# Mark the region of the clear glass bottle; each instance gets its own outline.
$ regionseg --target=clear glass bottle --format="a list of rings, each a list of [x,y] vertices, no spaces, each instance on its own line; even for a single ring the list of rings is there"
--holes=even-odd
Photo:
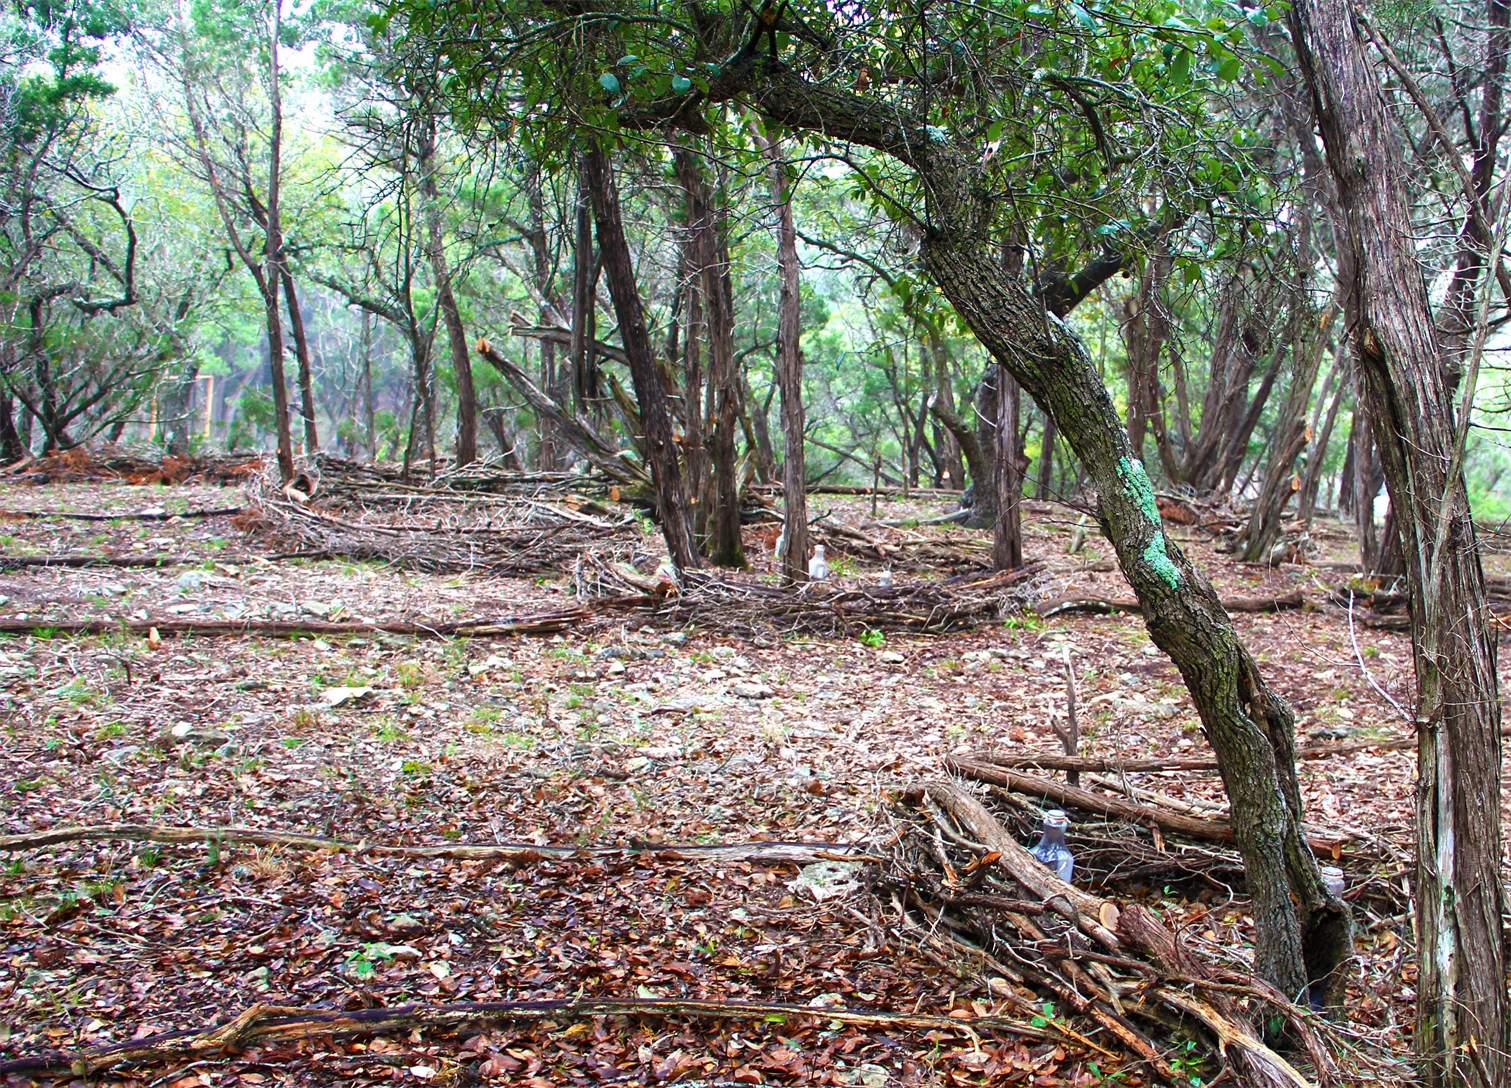
[[[1064,838],[1070,821],[1063,810],[1050,810],[1045,813],[1040,841],[1030,850],[1033,855],[1067,883],[1072,879],[1074,860]]]
[[[1342,868],[1335,866],[1322,866],[1321,870],[1322,882],[1328,894],[1335,897],[1341,897],[1346,887],[1345,877]]]

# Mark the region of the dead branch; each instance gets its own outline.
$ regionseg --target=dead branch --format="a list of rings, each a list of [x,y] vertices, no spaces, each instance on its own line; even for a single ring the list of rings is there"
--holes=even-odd
[[[46,519],[50,518],[97,522],[120,521],[168,521],[172,520],[236,515],[243,512],[245,508],[237,507],[205,509],[172,513],[162,511],[113,514],[93,514],[52,511],[32,511],[0,510],[0,519]]]
[[[1034,603],[1034,610],[1044,618],[1071,612],[1080,612],[1096,614],[1112,614],[1118,612],[1138,613],[1142,607],[1134,599],[1069,596]],[[1223,605],[1228,612],[1263,613],[1303,607],[1304,603],[1303,595],[1299,589],[1277,597],[1237,597],[1225,599]]]
[[[546,634],[561,631],[586,619],[591,613],[587,608],[573,608],[530,616],[507,616],[456,621],[410,622],[358,622],[307,620],[290,621],[189,619],[166,617],[137,620],[108,619],[56,620],[0,618],[0,634],[29,634],[39,637],[132,633],[147,636],[155,628],[159,635],[208,636],[262,635],[272,637],[294,637],[302,635],[336,635],[384,633],[424,637],[495,637],[508,634]]]
[[[245,845],[377,856],[444,858],[463,860],[500,860],[522,866],[548,858],[578,859],[648,855],[666,861],[754,861],[805,865],[822,860],[859,861],[879,860],[848,844],[817,842],[759,842],[705,845],[649,843],[628,847],[549,846],[517,843],[451,844],[444,846],[396,846],[242,827],[175,827],[159,825],[106,824],[65,827],[24,834],[0,836],[0,851],[13,852],[80,841],[144,841],[176,845],[202,843]]]
[[[1229,843],[1233,841],[1233,833],[1228,821],[1198,818],[1154,807],[1123,798],[1115,798],[1046,778],[1019,774],[994,764],[965,757],[950,757],[945,760],[946,769],[962,776],[1004,787],[1015,792],[1051,800],[1061,807],[1071,807],[1112,817],[1142,826],[1156,826],[1162,830],[1199,840]],[[1311,848],[1319,857],[1336,858],[1345,842],[1351,841],[1351,837],[1329,838],[1314,835],[1307,837]]]
[[[1050,770],[1101,772],[1152,772],[1186,770],[1218,770],[1215,758],[1181,758],[1135,759],[1086,756],[1071,756],[1048,752],[1004,752],[989,750],[971,752],[970,759],[1004,768],[1036,768]],[[1418,744],[1414,737],[1398,737],[1385,739],[1336,742],[1299,748],[1294,752],[1297,759],[1314,760],[1361,751],[1414,749]],[[1503,735],[1511,735],[1511,725],[1503,728]]]
[[[526,399],[536,411],[552,420],[558,434],[591,461],[598,469],[623,482],[639,484],[649,483],[644,466],[629,461],[611,440],[600,434],[589,425],[561,408],[550,395],[539,389],[522,369],[493,348],[487,340],[480,338],[476,346],[477,353],[499,371]]]
[[[426,1030],[448,1032],[510,1023],[609,1016],[670,1017],[723,1020],[758,1020],[774,1017],[812,1018],[864,1027],[971,1034],[985,1030],[1002,1030],[1033,1038],[1044,1038],[1050,1033],[1030,1023],[1000,1015],[960,1018],[781,1004],[700,1001],[688,999],[585,998],[528,1002],[464,1002],[442,1005],[407,1005],[377,1009],[327,1010],[256,1004],[235,1018],[213,1028],[165,1033],[74,1053],[57,1051],[0,1062],[0,1076],[11,1074],[39,1076],[53,1073],[86,1076],[114,1067],[149,1065],[273,1041],[305,1039],[311,1036],[345,1037]]]

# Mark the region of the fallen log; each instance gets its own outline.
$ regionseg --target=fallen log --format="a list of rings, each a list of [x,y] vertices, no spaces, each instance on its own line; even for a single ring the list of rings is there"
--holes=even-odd
[[[397,846],[243,827],[177,827],[158,825],[106,824],[72,826],[0,837],[0,852],[13,852],[81,841],[144,841],[174,845],[205,843],[280,847],[356,855],[469,860],[501,860],[519,865],[531,864],[547,858],[570,859],[645,856],[671,861],[753,861],[801,865],[821,861],[878,861],[853,845],[840,843],[767,841],[727,844],[640,843],[627,847],[554,846],[516,843],[452,844],[441,846]]]
[[[1144,826],[1156,825],[1162,832],[1170,832],[1203,841],[1230,843],[1234,841],[1233,830],[1227,821],[1194,817],[1143,804],[1124,798],[1116,798],[1046,778],[1019,774],[994,764],[965,757],[950,757],[945,760],[946,769],[960,776],[1004,787],[1012,791],[1055,801],[1057,807],[1071,807],[1100,814]],[[1328,838],[1310,834],[1306,840],[1318,857],[1337,859],[1345,843],[1352,841],[1352,837]]]
[[[446,1032],[521,1022],[617,1016],[755,1020],[795,1018],[844,1023],[859,1027],[972,1034],[984,1030],[1001,1030],[1037,1040],[1056,1036],[1043,1025],[996,1014],[961,1018],[801,1005],[644,998],[580,998],[526,1002],[463,1002],[443,1005],[415,1004],[373,1009],[327,1010],[255,1004],[233,1019],[211,1028],[170,1032],[77,1052],[57,1051],[0,1061],[0,1075],[91,1075],[120,1066],[144,1066],[284,1040],[300,1040],[315,1036],[338,1038],[427,1030]]]
[[[101,567],[124,568],[158,568],[200,562],[199,558],[158,555],[148,556],[95,556],[70,554],[66,555],[0,555],[0,571],[28,568],[76,568]]]
[[[1132,599],[1079,596],[1062,597],[1035,603],[1034,610],[1043,618],[1070,612],[1082,612],[1098,614],[1112,614],[1118,612],[1138,613],[1141,607],[1137,601]],[[1276,597],[1236,597],[1225,599],[1222,603],[1227,612],[1258,613],[1278,611],[1303,607],[1305,598],[1298,589]]]
[[[1138,759],[1090,756],[1069,756],[1056,752],[1009,753],[991,750],[978,750],[970,754],[969,759],[1011,769],[1040,769],[1100,773],[1119,772],[1214,771],[1219,768],[1215,758],[1170,758]],[[1313,760],[1362,751],[1415,749],[1418,742],[1413,736],[1374,740],[1346,741],[1302,747],[1295,750],[1294,755],[1297,760]],[[1502,736],[1511,736],[1511,725],[1502,729]]]
[[[244,507],[204,509],[174,513],[160,511],[114,514],[92,514],[55,511],[32,511],[0,510],[0,519],[44,519],[53,518],[93,522],[112,521],[167,521],[182,519],[237,515],[244,512]]]
[[[493,637],[509,634],[546,634],[564,630],[590,617],[590,609],[574,608],[531,616],[514,616],[456,621],[350,622],[311,620],[292,621],[188,619],[169,617],[132,620],[105,618],[78,620],[0,617],[0,634],[30,634],[36,637],[133,633],[148,636],[155,629],[159,635],[208,636],[262,635],[272,637],[294,637],[304,635],[334,636],[382,633],[426,637]]]

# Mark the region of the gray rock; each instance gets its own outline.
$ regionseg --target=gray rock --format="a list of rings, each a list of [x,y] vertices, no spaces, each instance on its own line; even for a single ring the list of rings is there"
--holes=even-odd
[[[730,692],[738,698],[749,699],[761,699],[770,698],[775,695],[775,691],[767,685],[757,682],[742,682],[731,685]]]

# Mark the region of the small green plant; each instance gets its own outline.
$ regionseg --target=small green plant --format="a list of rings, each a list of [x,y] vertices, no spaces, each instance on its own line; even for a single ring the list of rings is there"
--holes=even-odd
[[[376,722],[374,731],[377,739],[385,741],[404,741],[409,739],[408,734],[400,724],[392,719],[386,718]]]
[[[1181,1043],[1177,1053],[1167,1061],[1171,1069],[1176,1075],[1177,1083],[1186,1083],[1192,1088],[1202,1088],[1204,1081],[1200,1073],[1204,1063],[1196,1041],[1188,1039]]]
[[[401,686],[410,689],[420,686],[424,679],[424,670],[419,663],[411,661],[403,661],[397,663],[394,668],[396,678]]]
[[[1042,630],[1044,626],[1044,622],[1042,618],[1031,612],[1021,612],[1007,616],[1003,621],[1003,626],[1009,630],[1036,632]]]
[[[885,638],[884,634],[881,630],[872,628],[867,628],[862,631],[858,637],[862,644],[872,648],[880,648],[885,642]]]
[[[345,958],[345,969],[356,978],[363,979],[371,977],[379,963],[385,964],[391,962],[397,948],[384,942],[365,943],[361,948],[352,950]]]

